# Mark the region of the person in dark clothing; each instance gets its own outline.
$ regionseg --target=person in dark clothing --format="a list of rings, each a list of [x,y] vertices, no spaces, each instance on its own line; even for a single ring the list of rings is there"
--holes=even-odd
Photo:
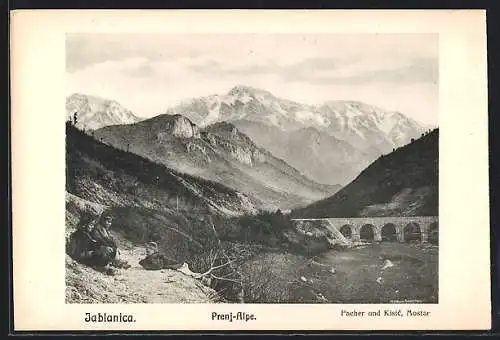
[[[76,231],[71,235],[69,245],[69,255],[80,263],[93,267],[111,275],[115,274],[115,270],[111,266],[118,268],[124,268],[126,269],[130,267],[125,261],[122,261],[117,258],[118,250],[118,244],[109,233],[112,223],[112,216],[108,213],[103,213],[99,218],[88,223],[82,223]]]

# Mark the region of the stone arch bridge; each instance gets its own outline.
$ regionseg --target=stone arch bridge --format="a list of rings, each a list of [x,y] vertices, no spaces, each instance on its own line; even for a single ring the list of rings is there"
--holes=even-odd
[[[347,243],[358,242],[363,241],[367,242],[394,241],[404,242],[413,241],[438,243],[438,216],[414,216],[412,217],[365,217],[343,218],[292,219],[292,221],[297,229],[307,232],[310,230],[327,229],[327,238]]]

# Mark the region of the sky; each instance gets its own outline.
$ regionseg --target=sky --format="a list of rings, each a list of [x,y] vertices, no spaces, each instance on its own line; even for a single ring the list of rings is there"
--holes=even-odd
[[[438,125],[438,36],[433,34],[199,34],[79,34],[66,36],[66,94],[79,93],[93,95],[115,100],[141,117],[151,117],[162,113],[185,99],[216,94],[224,94],[237,85],[245,85],[268,90],[276,96],[308,104],[319,104],[332,100],[355,100],[378,106],[384,109],[398,111],[422,123]]]

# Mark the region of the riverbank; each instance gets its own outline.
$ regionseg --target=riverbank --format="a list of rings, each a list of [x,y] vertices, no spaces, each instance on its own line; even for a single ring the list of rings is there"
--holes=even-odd
[[[259,290],[244,295],[252,297],[251,301],[246,298],[245,302],[252,303],[349,303],[357,304],[372,303],[438,303],[438,246],[426,244],[390,243],[368,244],[341,251],[331,250],[312,258],[284,253],[261,254],[244,265],[243,271],[248,280],[253,280],[253,287]]]
[[[319,257],[319,261],[332,265],[336,270],[336,274],[324,278],[328,287],[327,298],[334,303],[438,303],[438,246],[427,244],[413,244],[389,242],[385,243],[374,243],[342,252],[327,252]]]

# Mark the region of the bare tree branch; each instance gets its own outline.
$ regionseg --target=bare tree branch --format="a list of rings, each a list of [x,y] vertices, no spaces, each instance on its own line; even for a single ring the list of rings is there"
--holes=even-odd
[[[242,286],[243,285],[241,281],[227,278],[215,276],[216,275],[212,274],[211,275],[212,278],[224,281],[228,281],[236,283]]]
[[[207,272],[201,274],[201,276],[206,276],[210,274],[215,270],[222,268],[230,264],[235,261],[230,261],[220,265],[214,267],[213,265]]]
[[[232,263],[234,261],[230,261],[223,264],[216,266],[211,266],[211,268],[207,271],[203,273],[199,273],[193,272],[191,271],[186,263],[183,263],[185,264],[176,270],[186,275],[193,277],[197,279],[200,279],[209,275],[215,270],[222,268]]]

